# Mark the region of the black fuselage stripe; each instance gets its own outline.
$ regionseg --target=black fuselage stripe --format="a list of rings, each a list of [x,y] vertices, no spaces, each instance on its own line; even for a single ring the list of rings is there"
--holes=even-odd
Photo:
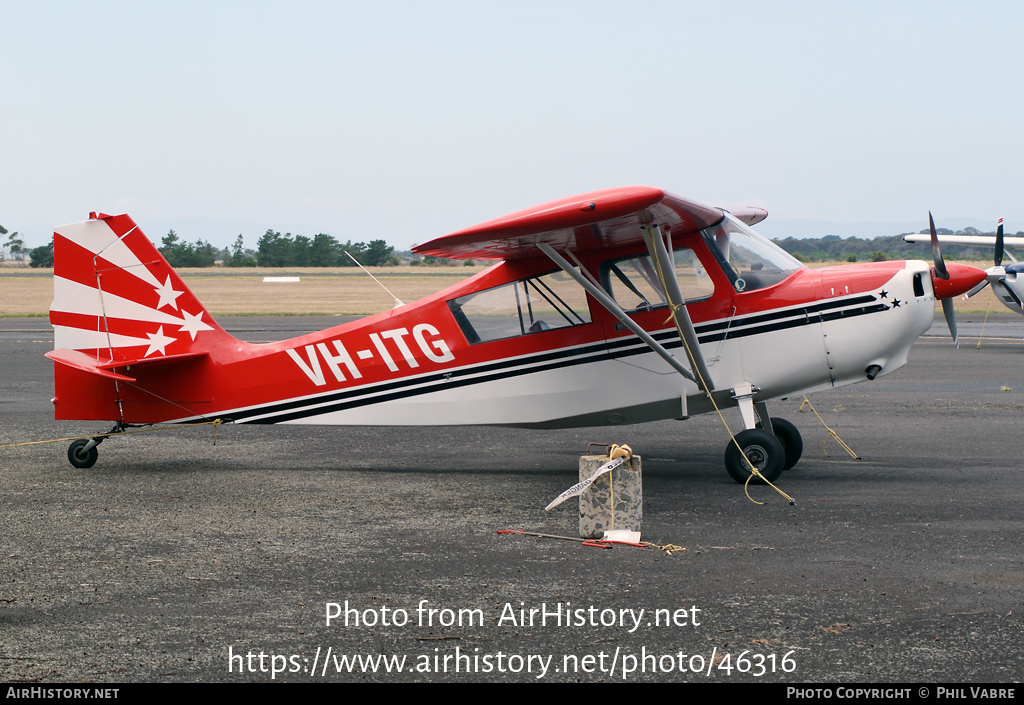
[[[650,352],[650,348],[636,337],[630,337],[587,345],[572,349],[538,354],[525,358],[487,363],[461,369],[444,371],[382,383],[372,388],[360,387],[329,393],[316,397],[274,403],[224,414],[233,421],[264,424],[278,423],[470,385],[601,361],[625,358]],[[698,341],[702,344],[772,332],[839,319],[856,317],[888,310],[888,306],[882,303],[872,305],[821,313],[820,311],[836,307],[812,306],[755,317],[774,322],[747,328],[750,318],[733,322],[733,328],[719,332],[709,332],[721,327],[718,323],[697,327]],[[670,330],[652,336],[667,349],[683,347],[676,331]],[[854,304],[877,300],[873,297],[860,297],[844,302]]]
[[[455,377],[474,376],[471,381],[476,381],[476,376],[494,371],[505,371],[510,367],[529,365],[522,373],[532,372],[539,362],[546,368],[553,364],[564,365],[554,362],[566,358],[587,355],[585,362],[608,355],[607,345],[603,342],[574,349],[539,354],[525,359],[485,363],[471,367],[437,372],[413,378],[405,378],[380,384],[373,387],[359,387],[326,394],[317,397],[278,403],[231,413],[231,419],[240,420],[253,416],[305,406],[324,403],[369,394],[377,394],[416,385],[427,385],[450,380]]]
[[[697,333],[707,332],[723,329],[733,329],[744,326],[766,323],[777,319],[803,315],[807,316],[838,308],[861,305],[875,302],[877,298],[873,295],[865,295],[839,301],[834,300],[800,307],[801,308],[776,311],[771,313],[751,315],[743,318],[726,320],[694,327]]]
[[[768,325],[763,325],[755,329],[750,328],[726,331],[718,334],[700,336],[698,339],[701,344],[722,340],[743,337],[792,328],[810,324],[847,318],[888,310],[888,306],[880,304],[852,309],[846,309],[825,314],[809,315],[801,319],[793,319]]]

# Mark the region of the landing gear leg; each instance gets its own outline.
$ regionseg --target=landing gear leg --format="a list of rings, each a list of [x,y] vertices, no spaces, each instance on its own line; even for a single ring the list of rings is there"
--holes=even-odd
[[[752,474],[751,465],[766,481],[774,483],[783,472],[786,456],[786,452],[781,441],[769,430],[757,427],[755,412],[764,419],[768,419],[766,407],[763,403],[754,403],[753,398],[755,391],[752,385],[734,388],[734,397],[737,401],[745,429],[735,436],[735,442],[730,442],[726,449],[724,458],[727,471],[735,482],[745,484]],[[762,479],[756,476],[750,482],[763,483]]]
[[[803,444],[801,435],[795,425],[784,419],[770,417],[765,403],[761,402],[753,405],[759,419],[756,428],[764,428],[777,437],[785,451],[784,471],[790,469],[796,465],[802,454]]]

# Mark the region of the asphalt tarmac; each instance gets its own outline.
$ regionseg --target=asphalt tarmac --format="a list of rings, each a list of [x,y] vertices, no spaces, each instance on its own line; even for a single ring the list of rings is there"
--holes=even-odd
[[[66,461],[67,442],[0,449],[0,683],[474,681],[777,683],[1018,683],[1024,675],[1024,531],[1020,452],[1024,405],[1024,318],[995,313],[983,325],[1013,337],[977,339],[982,317],[960,321],[961,349],[936,335],[918,341],[907,367],[883,378],[810,398],[819,414],[862,458],[849,458],[800,398],[774,403],[770,411],[797,424],[805,441],[804,459],[779,482],[795,506],[764,486],[750,489],[753,503],[722,468],[727,435],[715,417],[623,427],[548,431],[484,428],[354,428],[221,426],[181,429],[119,437],[102,443],[95,468],[76,470]],[[510,528],[572,537],[578,530],[574,500],[547,514],[543,506],[577,481],[577,461],[591,442],[629,444],[643,457],[643,540],[677,548],[587,547],[576,542],[497,533]],[[52,421],[51,332],[46,319],[4,319],[0,321],[0,445],[106,431],[104,424]],[[249,340],[280,339],[340,318],[222,319],[229,331]]]

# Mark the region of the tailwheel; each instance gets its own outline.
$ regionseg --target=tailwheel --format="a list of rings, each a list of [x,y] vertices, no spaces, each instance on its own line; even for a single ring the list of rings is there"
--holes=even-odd
[[[750,464],[768,481],[774,483],[782,473],[785,465],[786,452],[780,440],[774,435],[762,429],[756,428],[742,431],[735,436],[735,443],[730,442],[725,451],[725,463],[727,471],[734,481],[741,484],[746,483],[751,474]],[[761,479],[755,476],[750,482],[762,484]]]
[[[93,439],[79,439],[71,443],[68,450],[68,458],[71,464],[77,468],[84,469],[92,467],[96,462],[98,457],[97,444]]]
[[[772,428],[776,437],[781,443],[785,452],[785,459],[783,470],[788,470],[795,466],[802,456],[803,444],[801,434],[794,424],[784,419],[772,417],[771,422]],[[756,427],[762,428],[760,421]]]
[[[74,467],[84,469],[92,467],[96,463],[98,456],[97,446],[111,435],[124,432],[129,426],[118,420],[107,434],[102,434],[89,439],[80,439],[72,442],[68,450],[68,459]]]

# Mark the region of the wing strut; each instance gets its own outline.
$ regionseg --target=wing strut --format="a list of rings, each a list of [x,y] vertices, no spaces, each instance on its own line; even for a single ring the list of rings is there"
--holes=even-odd
[[[609,295],[561,256],[548,244],[541,242],[536,246],[565,272],[569,275],[625,326],[661,357],[674,369],[686,378],[704,388],[700,381],[695,378],[692,372],[659,343],[631,319]]]
[[[697,385],[707,393],[714,389],[714,383],[699,346],[696,334],[676,278],[674,258],[667,250],[659,225],[647,223],[642,226],[644,239],[666,295],[677,330],[684,343],[684,349],[692,369],[697,376]]]

